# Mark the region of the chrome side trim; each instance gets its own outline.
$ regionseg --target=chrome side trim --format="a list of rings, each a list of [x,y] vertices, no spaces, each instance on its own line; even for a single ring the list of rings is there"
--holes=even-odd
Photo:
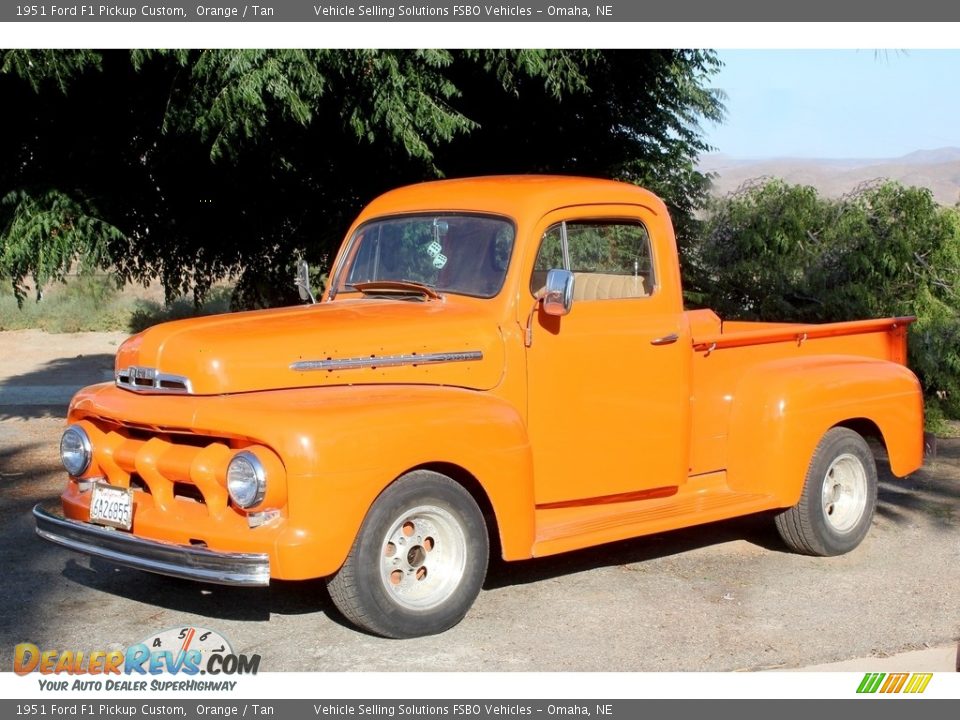
[[[37,535],[46,540],[69,549],[131,568],[174,577],[219,584],[238,586],[268,586],[270,578],[269,555],[263,554],[216,552],[202,547],[186,546],[140,538],[130,534],[64,518],[61,514],[49,512],[39,504],[33,508]]]
[[[163,373],[155,368],[139,366],[130,366],[119,370],[115,374],[115,382],[118,387],[135,392],[142,393],[167,394],[193,394],[191,380],[185,376]]]
[[[409,365],[421,365],[482,360],[483,356],[482,350],[430,353],[422,354],[407,354],[350,358],[301,361],[295,362],[289,366],[292,371],[306,371],[325,370],[330,371],[369,368],[394,367]]]

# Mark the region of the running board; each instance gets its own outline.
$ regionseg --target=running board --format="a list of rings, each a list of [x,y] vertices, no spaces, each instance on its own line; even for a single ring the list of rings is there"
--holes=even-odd
[[[773,496],[733,492],[726,484],[726,472],[717,472],[691,478],[671,496],[623,502],[548,508],[538,507],[535,512],[536,535],[532,553],[535,558],[629,538],[740,516],[778,507]]]

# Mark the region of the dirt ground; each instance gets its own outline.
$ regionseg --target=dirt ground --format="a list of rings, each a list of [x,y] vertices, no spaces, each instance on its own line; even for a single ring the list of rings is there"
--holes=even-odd
[[[217,630],[230,640],[236,652],[261,654],[263,671],[424,670],[516,671],[696,671],[792,668],[852,658],[882,658],[902,651],[949,644],[960,636],[960,440],[940,440],[937,460],[904,481],[882,473],[879,508],[870,535],[854,553],[838,558],[809,558],[786,552],[767,515],[759,515],[533,561],[494,564],[476,605],[460,625],[441,636],[405,641],[386,641],[354,631],[334,610],[322,582],[276,583],[265,589],[240,589],[203,585],[111,567],[36,539],[30,510],[36,502],[58,496],[63,480],[56,453],[66,400],[73,388],[109,377],[112,354],[123,335],[111,333],[57,336],[30,331],[0,333],[0,574],[0,668],[10,668],[13,645],[29,641],[42,647],[102,648],[116,642],[124,647],[162,629],[190,624]]]

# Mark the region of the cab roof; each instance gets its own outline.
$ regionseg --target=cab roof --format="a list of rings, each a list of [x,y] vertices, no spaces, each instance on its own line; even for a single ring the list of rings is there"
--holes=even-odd
[[[489,176],[427,182],[402,187],[388,192],[373,200],[362,212],[358,222],[362,222],[372,217],[402,213],[443,210],[453,210],[495,213],[519,219],[533,215],[538,217],[555,209],[576,205],[609,204],[645,205],[658,212],[666,210],[661,200],[651,192],[633,184],[612,180],[567,176],[531,175],[513,175],[509,176]]]

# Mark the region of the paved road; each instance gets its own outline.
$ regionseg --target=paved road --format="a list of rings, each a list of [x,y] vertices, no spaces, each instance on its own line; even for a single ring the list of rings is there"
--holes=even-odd
[[[0,408],[7,407],[30,407],[54,405],[61,409],[65,408],[71,398],[80,388],[89,383],[79,384],[51,385],[29,385],[0,387]],[[97,379],[96,383],[112,379],[110,374],[106,374],[101,378]]]
[[[5,519],[0,536],[0,667],[8,667],[13,644],[27,640],[44,647],[97,649],[113,643],[126,646],[157,630],[190,624],[216,629],[229,638],[237,651],[263,655],[262,670],[463,670],[584,671],[727,670],[799,667],[866,657],[864,670],[875,669],[874,660],[912,649],[950,647],[960,634],[960,540],[956,525],[960,509],[960,441],[941,441],[939,461],[904,482],[882,477],[880,506],[872,531],[862,546],[845,557],[822,559],[787,554],[766,515],[755,516],[534,561],[493,565],[477,603],[464,622],[443,636],[406,641],[385,641],[350,629],[333,609],[322,582],[276,583],[268,589],[233,589],[179,581],[97,563],[35,539],[29,510],[36,501],[57,497],[62,480],[55,455],[64,407],[0,406],[0,505]],[[47,357],[5,379],[0,356],[0,387],[43,385],[23,378],[56,376],[56,368],[78,366],[67,352],[67,359]],[[113,346],[104,344],[91,368],[95,380]],[[71,340],[47,340],[72,349]],[[10,347],[10,338],[0,337],[0,348]]]
[[[54,413],[63,411],[73,394],[84,385],[111,380],[113,375],[113,354],[127,334],[116,332],[84,333],[53,335],[35,330],[22,330],[9,332],[0,332],[0,417],[11,416],[31,417],[44,414],[39,408],[50,408]],[[19,412],[17,408],[32,408]]]

